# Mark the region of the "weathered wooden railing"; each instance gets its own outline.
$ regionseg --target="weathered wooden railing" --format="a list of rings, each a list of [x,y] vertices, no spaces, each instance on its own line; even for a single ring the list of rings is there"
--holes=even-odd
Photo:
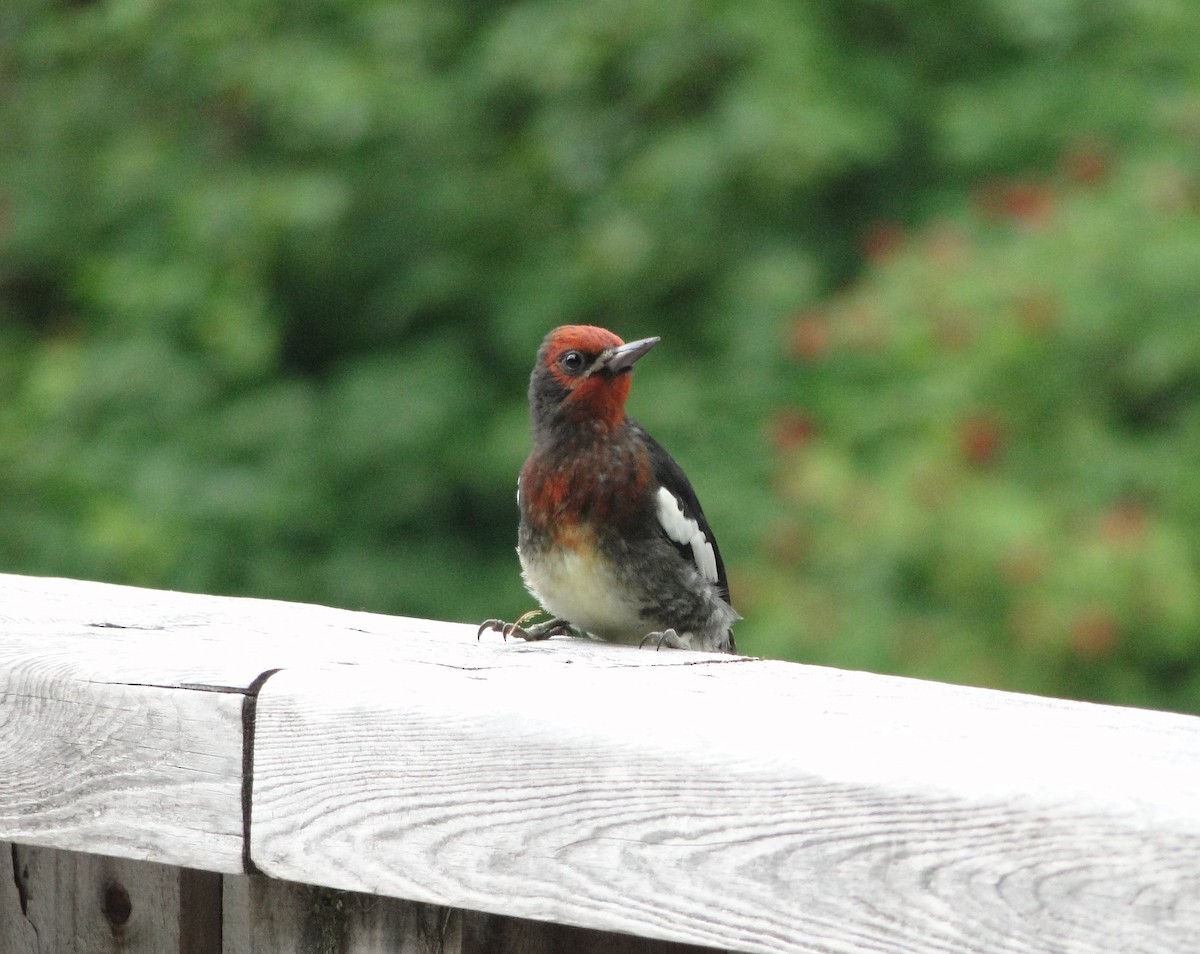
[[[0,576],[0,891],[0,952],[432,952],[671,951],[685,944],[745,951],[1194,954],[1200,950],[1200,718],[1098,706],[758,660],[636,649],[563,639],[535,645],[476,639],[474,627],[279,603],[175,594],[78,582]]]

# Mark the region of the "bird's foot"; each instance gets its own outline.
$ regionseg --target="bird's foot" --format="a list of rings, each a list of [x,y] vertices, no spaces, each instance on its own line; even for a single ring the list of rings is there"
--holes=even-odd
[[[646,635],[639,644],[639,649],[652,644],[657,652],[664,646],[673,649],[682,649],[687,648],[682,641],[678,633],[673,628],[658,632],[653,632]]]
[[[506,641],[509,636],[528,641],[537,641],[544,640],[556,635],[575,635],[567,621],[554,616],[541,623],[530,626],[525,625],[531,620],[540,615],[546,615],[543,610],[537,609],[524,614],[514,622],[507,622],[497,619],[488,619],[481,624],[477,633],[478,640],[485,631],[499,631]]]

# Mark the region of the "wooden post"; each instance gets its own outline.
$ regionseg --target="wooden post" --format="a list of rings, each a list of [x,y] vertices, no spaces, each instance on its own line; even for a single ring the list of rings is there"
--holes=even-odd
[[[223,599],[76,582],[0,576],[0,840],[12,875],[0,875],[0,954],[120,950],[228,954],[356,952],[676,952],[703,949],[810,952],[946,951],[1194,954],[1200,933],[1200,719],[756,660],[556,639],[536,646],[475,639],[474,627],[264,601]]]
[[[12,874],[0,896],[0,951],[16,954],[98,954],[111,951],[132,954],[155,954],[189,950],[181,941],[181,869],[170,865],[19,845],[2,845],[12,862]],[[199,912],[192,922],[200,936],[211,936],[211,927],[198,925]],[[216,910],[218,939],[220,912]]]

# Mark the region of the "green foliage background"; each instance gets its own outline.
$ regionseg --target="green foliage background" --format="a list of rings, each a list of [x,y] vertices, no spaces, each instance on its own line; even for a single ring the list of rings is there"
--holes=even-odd
[[[515,559],[514,476],[528,447],[523,389],[536,346],[549,327],[583,321],[665,341],[639,369],[631,408],[688,468],[727,554],[746,652],[1042,692],[1200,711],[1200,4],[1184,0],[816,0],[527,2],[8,0],[0,8],[0,570],[312,601],[468,621],[527,609]]]

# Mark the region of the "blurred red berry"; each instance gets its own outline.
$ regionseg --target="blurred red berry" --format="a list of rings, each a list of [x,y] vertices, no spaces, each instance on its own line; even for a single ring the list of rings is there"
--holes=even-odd
[[[1037,184],[1017,182],[1010,185],[1004,195],[1004,211],[1009,218],[1029,225],[1041,225],[1050,218],[1054,207],[1054,194],[1049,188]]]
[[[905,234],[901,225],[892,221],[879,221],[868,227],[861,239],[861,251],[865,259],[872,264],[882,264],[892,259],[904,243]]]
[[[1102,183],[1109,177],[1111,166],[1111,159],[1105,147],[1097,142],[1082,142],[1068,149],[1061,159],[1063,169],[1070,180],[1081,185],[1092,186]]]
[[[810,416],[803,411],[793,408],[785,408],[778,412],[773,420],[771,437],[774,447],[781,452],[788,452],[799,448],[809,443],[816,433],[816,425]]]
[[[1002,430],[998,422],[991,418],[983,415],[978,415],[967,418],[960,426],[959,433],[960,449],[968,461],[978,466],[989,466],[997,461],[1002,450],[1003,440]]]
[[[1096,660],[1110,655],[1115,648],[1118,640],[1118,629],[1115,621],[1108,612],[1092,610],[1081,613],[1072,624],[1070,632],[1070,646],[1078,657],[1085,660]]]
[[[1055,198],[1053,191],[1044,185],[1018,180],[996,180],[985,183],[974,195],[974,205],[985,218],[995,221],[1011,221],[1030,226],[1044,225],[1054,212]]]
[[[1111,507],[1101,518],[1100,531],[1103,538],[1113,544],[1134,548],[1143,542],[1148,528],[1150,516],[1146,508],[1137,502],[1127,501]]]
[[[806,314],[793,321],[790,333],[790,347],[794,356],[805,361],[813,361],[819,358],[830,348],[830,334],[827,322],[813,314]]]

